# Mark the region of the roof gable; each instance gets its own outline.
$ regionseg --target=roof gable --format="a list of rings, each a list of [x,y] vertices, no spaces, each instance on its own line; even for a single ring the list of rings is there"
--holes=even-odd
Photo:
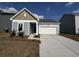
[[[37,20],[39,19],[35,17],[28,9],[24,8],[21,10],[15,15],[11,18],[9,19],[12,20]]]

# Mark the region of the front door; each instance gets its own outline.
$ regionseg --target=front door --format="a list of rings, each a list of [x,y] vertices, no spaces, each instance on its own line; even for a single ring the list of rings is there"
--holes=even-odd
[[[30,23],[31,34],[32,33],[36,33],[36,23]]]

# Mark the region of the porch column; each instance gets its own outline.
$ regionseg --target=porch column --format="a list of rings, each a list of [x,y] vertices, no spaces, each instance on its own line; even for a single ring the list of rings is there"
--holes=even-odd
[[[36,35],[40,34],[39,33],[39,29],[38,22],[36,22]]]
[[[30,35],[30,22],[28,22],[28,35]]]

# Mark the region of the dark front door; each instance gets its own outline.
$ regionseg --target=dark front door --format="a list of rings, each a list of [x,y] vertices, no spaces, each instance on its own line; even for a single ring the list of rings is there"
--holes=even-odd
[[[36,33],[36,23],[30,23],[31,34],[32,33]]]

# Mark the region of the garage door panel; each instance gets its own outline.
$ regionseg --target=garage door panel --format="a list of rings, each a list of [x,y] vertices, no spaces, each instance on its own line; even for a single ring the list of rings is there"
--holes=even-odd
[[[40,28],[39,31],[40,34],[56,34],[56,28],[52,28],[48,27],[46,28]]]

